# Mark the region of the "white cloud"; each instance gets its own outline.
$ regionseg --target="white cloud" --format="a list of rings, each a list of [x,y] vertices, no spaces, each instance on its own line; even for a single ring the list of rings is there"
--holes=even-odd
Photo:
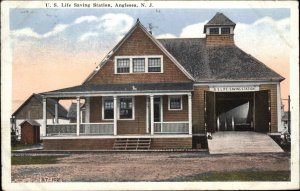
[[[77,18],[74,22],[74,24],[79,24],[85,22],[89,22],[87,23],[99,21],[99,18],[95,16],[84,16]]]
[[[90,37],[97,36],[101,33],[103,34],[111,40],[120,40],[124,35],[131,28],[134,23],[134,19],[130,16],[126,14],[114,14],[110,13],[104,15],[100,17],[92,16],[93,15],[87,16],[83,16],[79,17],[69,24],[58,24],[50,31],[43,34],[38,33],[31,28],[26,28],[15,30],[11,32],[12,36],[16,38],[25,37],[29,37],[37,39],[42,39],[58,35],[58,34],[63,32],[69,28],[74,27],[81,24],[86,23],[96,22],[95,26],[86,27],[86,31],[81,31],[82,33],[78,38],[77,36],[77,41],[83,41],[89,39]]]
[[[79,37],[78,41],[83,41],[87,40],[92,37],[98,36],[99,34],[100,33],[92,32],[88,32],[83,34]]]
[[[127,32],[132,26],[134,22],[134,19],[130,16],[126,14],[113,14],[109,13],[104,15],[100,18],[101,24],[100,22],[99,28],[103,29],[105,32],[114,33],[119,33],[123,34]]]
[[[203,33],[204,25],[209,21],[205,21],[200,23],[189,25],[182,29],[182,31],[180,35],[181,38],[202,38],[206,36]]]
[[[63,24],[59,24],[55,26],[52,31],[48,32],[41,36],[44,38],[48,38],[47,37],[53,36],[61,32],[62,32],[67,29],[70,25]]]
[[[17,30],[12,31],[11,33],[13,37],[32,37],[38,39],[47,38],[53,36],[54,36],[59,33],[62,32],[67,29],[71,25],[61,24],[57,24],[52,30],[48,32],[43,34],[39,34],[36,32],[31,28],[25,28]]]
[[[247,52],[253,55],[263,57],[261,56],[272,58],[285,56],[283,57],[289,57],[289,51],[291,42],[290,41],[290,22],[288,18],[276,21],[269,17],[264,17],[251,24],[237,23],[235,30],[235,41],[237,45]],[[264,55],[260,54],[264,51]]]
[[[166,34],[162,34],[155,37],[158,39],[167,38],[177,38],[174,34],[168,33],[164,33]]]
[[[11,34],[16,37],[20,37],[24,36],[36,38],[41,38],[41,35],[37,33],[30,28],[28,27],[29,28],[25,28],[17,30],[12,31],[12,33]]]

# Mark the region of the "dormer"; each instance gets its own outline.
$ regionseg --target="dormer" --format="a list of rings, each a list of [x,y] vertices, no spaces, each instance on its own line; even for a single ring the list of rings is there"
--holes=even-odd
[[[234,29],[236,24],[227,17],[222,13],[218,13],[205,25],[204,26],[204,32],[206,35],[206,45],[209,46],[219,46],[230,45],[234,45]]]

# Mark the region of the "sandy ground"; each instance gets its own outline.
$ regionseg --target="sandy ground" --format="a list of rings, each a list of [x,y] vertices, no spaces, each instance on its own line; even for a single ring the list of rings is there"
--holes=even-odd
[[[66,182],[70,181],[75,182],[115,181],[165,181],[177,179],[181,177],[215,171],[260,170],[270,170],[274,171],[285,170],[289,170],[290,164],[290,159],[288,154],[284,153],[267,153],[245,154],[234,154],[212,155],[201,153],[99,153],[97,154],[72,154],[67,157],[61,158],[57,164],[31,165],[24,165],[12,166],[12,182],[30,182],[59,181]]]

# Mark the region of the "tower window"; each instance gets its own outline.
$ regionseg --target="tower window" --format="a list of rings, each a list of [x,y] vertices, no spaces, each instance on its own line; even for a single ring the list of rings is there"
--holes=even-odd
[[[230,34],[230,28],[228,27],[224,27],[226,28],[221,28],[221,34]]]
[[[219,34],[219,28],[209,28],[209,34]]]

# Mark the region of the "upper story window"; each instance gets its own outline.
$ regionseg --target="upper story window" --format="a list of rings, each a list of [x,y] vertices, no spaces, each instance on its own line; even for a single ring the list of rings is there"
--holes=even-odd
[[[219,34],[219,28],[209,28],[209,34]]]
[[[122,59],[117,59],[117,73],[129,73],[130,71],[130,59],[128,58],[124,58]]]
[[[226,34],[230,34],[232,33],[231,28],[233,31],[233,28],[231,27],[210,27],[212,28],[208,28],[208,33],[206,34],[215,35]]]
[[[116,56],[115,59],[115,74],[137,73],[163,73],[163,56],[161,55],[153,55],[149,56]]]
[[[161,58],[149,58],[148,61],[148,72],[161,72]]]
[[[133,72],[145,72],[145,58],[133,58]]]
[[[228,27],[222,27],[221,30],[221,34],[230,34],[230,28]]]

